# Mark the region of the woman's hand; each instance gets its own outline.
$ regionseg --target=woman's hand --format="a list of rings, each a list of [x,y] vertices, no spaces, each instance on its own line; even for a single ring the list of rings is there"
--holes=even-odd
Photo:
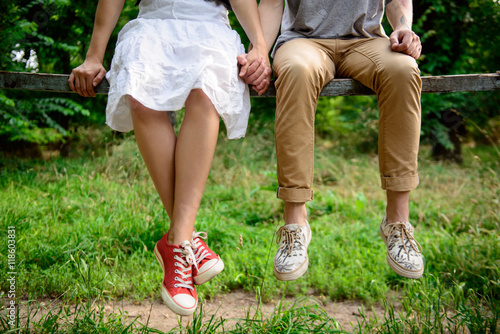
[[[260,95],[263,94],[269,85],[271,72],[266,41],[262,29],[256,0],[230,0],[231,6],[237,18],[253,46],[247,54],[238,56],[238,61],[241,66],[240,76],[247,84],[251,84],[253,89]]]
[[[105,76],[106,72],[102,64],[106,47],[112,32],[117,22],[125,2],[125,0],[99,0],[97,7],[94,26],[91,41],[83,64],[72,70],[68,82],[71,90],[85,97],[96,97],[94,89],[102,80]]]
[[[270,84],[271,76],[271,69],[266,47],[254,47],[246,54],[237,56],[239,65],[241,66],[239,76],[256,91],[258,95],[262,95],[266,91]]]
[[[68,82],[71,90],[77,93],[82,96],[89,97],[95,97],[96,95],[94,88],[102,81],[106,74],[106,71],[103,66],[101,62],[95,60],[91,60],[87,59],[84,63],[72,70]]]

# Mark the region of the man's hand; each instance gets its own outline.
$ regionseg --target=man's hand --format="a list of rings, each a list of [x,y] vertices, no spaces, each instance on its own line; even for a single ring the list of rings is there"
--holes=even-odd
[[[412,31],[407,29],[401,29],[393,31],[390,37],[391,47],[392,51],[404,53],[411,56],[416,59],[420,58],[422,46],[419,36]]]
[[[72,72],[68,80],[69,85],[72,91],[86,97],[95,97],[96,95],[94,88],[102,81],[106,74],[106,71],[103,66],[99,61],[86,60],[83,64],[72,70]]]
[[[253,50],[246,54],[238,55],[237,59],[240,66],[241,66],[239,76],[243,79],[245,83],[251,85],[254,90],[259,94],[257,95],[262,95],[266,91],[270,84],[271,74],[271,70],[269,62],[267,57],[263,59],[263,56],[259,55],[256,56],[256,52]]]

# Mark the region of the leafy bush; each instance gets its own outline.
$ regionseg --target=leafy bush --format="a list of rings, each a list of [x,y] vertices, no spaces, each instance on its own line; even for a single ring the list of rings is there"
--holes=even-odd
[[[88,117],[91,113],[79,104],[67,98],[42,98],[17,100],[8,98],[0,92],[0,137],[8,138],[9,141],[25,141],[30,143],[45,144],[64,140],[69,134],[67,130],[60,124],[66,119],[73,116]]]
[[[0,3],[1,18],[0,23],[0,69],[10,71],[37,71],[51,73],[68,73],[83,61],[91,37],[95,7],[84,0],[20,0],[15,2],[5,1]],[[500,26],[500,2],[488,0],[424,0],[414,3],[414,29],[421,37],[423,44],[423,53],[419,65],[423,75],[457,74],[495,72],[500,61],[500,35],[492,27]],[[474,139],[491,142],[499,131],[498,122],[491,122],[497,116],[500,96],[496,91],[471,94],[427,94],[422,97],[422,134],[425,142],[438,142],[448,148],[453,147],[449,137],[450,127],[443,118],[443,110],[454,109],[459,113],[468,131]],[[360,151],[376,151],[376,106],[374,97],[321,98],[318,106],[316,127],[319,134],[332,138],[356,132],[351,138]],[[36,112],[46,102],[36,100],[41,97],[26,93],[9,94],[0,93],[0,123],[3,141],[31,138],[32,142],[49,142],[59,140],[67,127],[58,122],[57,107],[49,112],[44,109],[50,120]],[[110,64],[117,35],[122,26],[137,15],[136,1],[126,1],[124,10],[110,39],[104,61],[105,68]],[[65,107],[73,110],[74,114],[61,114],[68,124],[104,123],[104,113],[95,112],[88,115],[78,111],[78,106],[64,102]],[[251,122],[255,124],[270,124],[274,110],[274,103],[254,98]],[[94,99],[84,99],[74,94],[66,98],[74,101],[87,110],[104,110],[105,96]],[[248,47],[249,41],[232,11],[229,22],[240,33],[243,43]],[[386,32],[392,31],[385,21]],[[40,125],[44,130],[36,129]]]
[[[415,16],[414,23],[415,30],[421,37],[423,45],[423,54],[418,63],[423,75],[465,74],[472,73],[491,73],[497,71],[500,60],[500,36],[493,27],[498,27],[500,23],[500,5],[499,1],[483,0],[457,0],[453,1],[435,0],[426,0],[413,3]],[[422,98],[422,127],[424,141],[437,142],[448,148],[453,147],[448,134],[458,126],[456,117],[452,123],[447,120],[445,110],[454,109],[461,116],[470,135],[478,139],[498,130],[487,126],[490,120],[498,114],[498,105],[500,105],[500,95],[496,92],[483,92],[479,93],[425,94]]]

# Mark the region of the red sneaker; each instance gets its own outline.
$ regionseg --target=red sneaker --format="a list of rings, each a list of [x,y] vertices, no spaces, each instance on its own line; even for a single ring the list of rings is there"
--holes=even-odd
[[[167,306],[175,313],[184,316],[192,315],[195,311],[197,306],[197,294],[192,282],[192,269],[195,257],[189,241],[185,241],[180,245],[174,245],[168,244],[167,238],[168,232],[161,240],[157,242],[154,252],[157,259],[162,267],[164,275],[161,290],[161,296]]]
[[[207,239],[207,232],[193,232],[191,246],[195,254],[195,261],[196,265],[193,268],[193,280],[196,285],[200,285],[208,281],[214,277],[221,272],[224,268],[224,264],[220,257],[212,251],[202,239]]]

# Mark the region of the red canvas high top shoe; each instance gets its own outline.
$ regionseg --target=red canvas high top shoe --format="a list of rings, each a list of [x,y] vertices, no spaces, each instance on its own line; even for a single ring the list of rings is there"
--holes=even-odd
[[[207,238],[207,232],[193,232],[192,240],[191,244],[192,248],[195,253],[195,262],[197,266],[193,266],[193,277],[195,285],[200,285],[208,281],[214,277],[221,272],[224,268],[224,264],[220,257],[211,250],[203,240]]]
[[[161,289],[161,296],[165,303],[174,313],[185,316],[191,315],[195,312],[197,305],[197,294],[193,284],[192,273],[195,257],[190,242],[186,240],[180,245],[174,245],[168,244],[167,238],[168,232],[161,240],[157,242],[154,252],[163,270],[164,276]]]

